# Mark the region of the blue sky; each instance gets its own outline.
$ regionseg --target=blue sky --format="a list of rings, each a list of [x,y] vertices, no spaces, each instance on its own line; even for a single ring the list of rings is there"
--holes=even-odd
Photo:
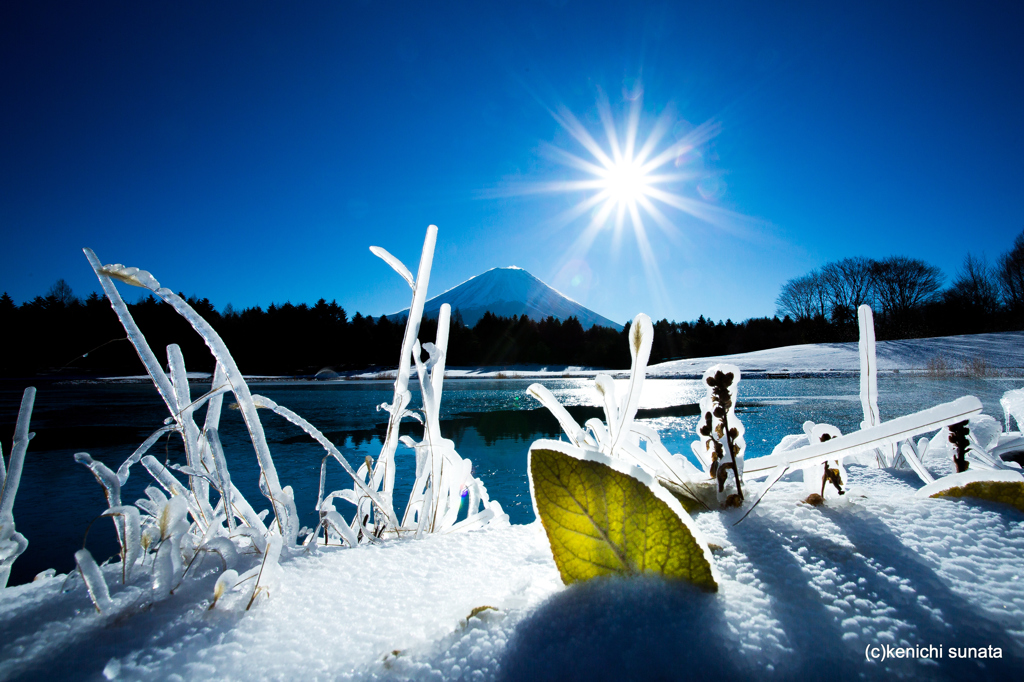
[[[143,267],[172,289],[210,298],[218,307],[337,299],[351,313],[382,314],[408,306],[409,288],[367,249],[382,245],[415,269],[426,225],[441,228],[430,291],[435,294],[491,267],[517,264],[604,316],[623,322],[642,310],[657,319],[733,318],[772,315],[781,283],[835,258],[900,254],[923,258],[952,276],[967,250],[996,259],[1024,227],[1024,11],[1019,3],[835,3],[347,2],[56,3],[9,1],[0,6],[0,287],[20,303],[65,277],[80,296],[98,288],[80,249],[90,245],[104,261]],[[574,249],[592,212],[568,222],[560,217],[595,191],[526,192],[531,188],[592,177],[558,161],[558,149],[586,159],[588,153],[552,114],[570,112],[603,144],[598,102],[603,98],[621,126],[631,106],[639,106],[639,139],[667,121],[660,148],[688,139],[699,143],[667,167],[686,176],[664,187],[711,221],[659,204],[672,226],[664,231],[642,214],[651,254],[646,261],[628,220],[620,234],[603,228],[586,250]]]

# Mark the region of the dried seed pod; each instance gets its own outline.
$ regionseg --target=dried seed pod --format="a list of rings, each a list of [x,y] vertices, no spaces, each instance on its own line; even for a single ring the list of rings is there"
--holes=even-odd
[[[969,433],[968,420],[963,420],[948,427],[949,434],[948,438],[949,442],[955,446],[956,450],[954,454],[954,463],[957,473],[961,473],[967,471],[969,467],[969,462],[967,462],[965,457],[969,445],[968,438]]]

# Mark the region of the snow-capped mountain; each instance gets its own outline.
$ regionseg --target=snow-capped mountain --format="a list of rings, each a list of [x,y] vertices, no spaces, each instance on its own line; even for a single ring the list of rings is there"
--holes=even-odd
[[[437,317],[442,304],[447,303],[451,306],[453,317],[456,311],[460,313],[465,324],[472,326],[488,311],[500,316],[525,315],[532,319],[539,321],[551,316],[563,321],[574,315],[586,330],[595,325],[622,329],[622,325],[614,322],[590,310],[560,293],[522,268],[511,266],[491,269],[464,282],[427,301],[424,310],[424,317]],[[409,313],[407,309],[387,317],[398,320]]]

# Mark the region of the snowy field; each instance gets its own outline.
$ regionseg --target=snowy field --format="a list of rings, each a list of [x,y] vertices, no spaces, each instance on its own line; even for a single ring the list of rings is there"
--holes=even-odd
[[[180,593],[125,617],[145,586],[111,587],[118,610],[104,617],[96,613],[81,582],[58,575],[4,591],[0,605],[0,677],[7,679],[222,679],[226,680],[345,679],[842,679],[979,679],[1016,679],[1024,659],[1024,513],[992,503],[913,498],[920,484],[914,473],[853,467],[848,494],[818,509],[800,502],[807,494],[801,481],[781,481],[747,519],[733,527],[741,511],[698,514],[697,523],[711,543],[722,579],[719,593],[710,595],[655,580],[601,581],[563,589],[541,526],[533,524],[314,553],[284,562],[271,595],[248,611],[208,610],[219,565],[211,558],[200,569],[204,579],[187,582]],[[867,661],[865,647],[942,647],[944,659]],[[999,647],[1003,659],[949,661],[949,647]],[[945,460],[926,461],[935,475],[952,470]],[[114,567],[108,567],[108,582],[117,585]]]
[[[955,371],[974,360],[981,360],[993,371],[1024,370],[1024,332],[1004,332],[1000,333],[968,335],[876,342],[876,354],[879,371],[927,371],[931,362],[944,362],[949,369]],[[743,370],[745,376],[759,372],[823,373],[834,372],[859,372],[858,343],[805,344],[714,358],[699,358],[666,362],[650,366],[647,375],[659,377],[701,375],[708,366],[717,363],[735,364]]]

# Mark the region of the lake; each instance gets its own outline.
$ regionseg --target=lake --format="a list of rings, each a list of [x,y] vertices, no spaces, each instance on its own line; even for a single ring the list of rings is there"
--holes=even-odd
[[[73,552],[82,547],[87,528],[106,508],[103,491],[87,468],[74,462],[73,453],[85,451],[115,470],[149,434],[161,426],[169,413],[151,384],[39,381],[0,382],[0,430],[5,456],[9,457],[21,391],[28,384],[38,388],[31,428],[37,435],[30,443],[13,515],[17,529],[29,540],[29,548],[14,564],[9,584],[24,583],[48,567],[63,573],[74,568]],[[525,393],[531,379],[448,380],[442,402],[442,433],[453,440],[460,455],[473,461],[476,475],[484,482],[492,499],[499,500],[514,524],[533,521],[526,469],[527,448],[535,438],[559,438],[558,422]],[[747,458],[768,455],[785,434],[801,433],[804,420],[833,423],[845,433],[858,429],[861,416],[858,378],[761,379],[740,381],[737,412],[746,429]],[[295,411],[326,434],[357,468],[367,455],[376,456],[380,449],[387,415],[375,407],[392,399],[392,383],[379,381],[289,382],[253,382],[251,390]],[[966,395],[978,396],[987,413],[1003,421],[999,399],[1004,391],[1021,386],[1021,379],[965,379],[888,375],[878,378],[882,419],[894,418]],[[303,524],[312,527],[318,522],[315,506],[323,449],[303,432],[272,413],[260,413],[282,485],[292,485]],[[697,417],[696,404],[705,392],[699,380],[656,379],[645,382],[639,417],[658,430],[669,452],[689,454]],[[259,469],[238,410],[223,410],[221,434],[233,482],[258,511],[270,507],[257,488]],[[542,381],[581,421],[597,415],[598,396],[590,379],[556,379]],[[112,522],[101,518],[90,529],[85,544],[99,561],[118,552]],[[414,452],[401,446],[397,452],[396,509],[400,515],[412,483]],[[123,502],[132,504],[153,481],[141,465],[137,465],[122,492]],[[150,452],[157,458],[184,464],[184,451],[179,438],[163,438]],[[351,487],[351,481],[335,463],[328,468],[328,490]],[[422,432],[416,422],[407,419],[402,430],[418,439]],[[196,397],[208,390],[208,383],[194,382],[191,393]],[[419,394],[414,389],[411,407],[419,406]],[[343,502],[337,508],[349,516]]]

